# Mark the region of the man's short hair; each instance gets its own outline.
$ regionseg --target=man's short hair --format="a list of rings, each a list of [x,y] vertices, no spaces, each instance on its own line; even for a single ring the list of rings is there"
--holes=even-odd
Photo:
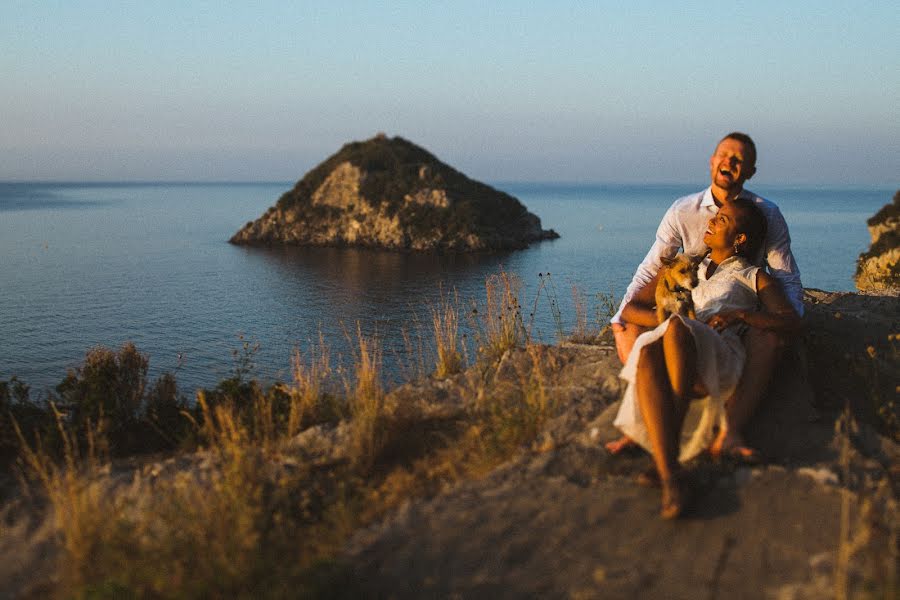
[[[749,135],[741,132],[731,132],[722,138],[719,143],[720,143],[726,139],[733,139],[742,143],[749,148],[752,159],[751,162],[751,166],[756,166],[757,154],[755,143]]]

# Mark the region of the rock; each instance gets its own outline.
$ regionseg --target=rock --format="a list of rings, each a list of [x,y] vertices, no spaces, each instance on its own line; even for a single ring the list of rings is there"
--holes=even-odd
[[[827,292],[810,288],[804,291],[806,322],[804,339],[806,352],[804,359],[809,373],[808,379],[815,393],[817,408],[824,410],[840,410],[849,405],[856,418],[866,422],[875,423],[879,429],[891,436],[900,435],[900,403],[896,402],[898,387],[900,383],[900,355],[897,348],[897,334],[900,330],[900,297],[888,295],[881,296],[836,292]]]
[[[474,251],[524,248],[532,242],[560,237],[552,230],[543,230],[539,218],[528,211],[516,198],[469,178],[442,162],[425,150],[400,137],[389,138],[380,134],[370,140],[350,143],[308,173],[258,220],[248,223],[230,239],[230,243],[253,245],[358,246],[417,251]]]
[[[855,278],[857,287],[860,291],[896,294],[900,294],[900,189],[894,195],[892,204],[887,204],[867,222],[872,242],[870,249],[859,256]]]
[[[612,385],[620,368],[613,347],[565,345],[509,351],[486,380],[490,397],[525,389],[537,365],[549,400],[557,411],[544,424],[534,444],[481,480],[462,482],[435,497],[414,499],[400,517],[391,516],[349,542],[345,556],[368,595],[402,598],[499,596],[613,598],[655,597],[820,598],[834,592],[837,562],[848,575],[852,597],[869,581],[878,589],[880,568],[893,566],[889,553],[896,543],[896,506],[890,467],[896,463],[897,445],[854,418],[850,437],[834,423],[844,402],[863,406],[871,401],[872,372],[854,374],[844,353],[855,352],[870,360],[869,346],[877,345],[876,356],[889,355],[888,333],[896,330],[900,299],[807,290],[805,297],[809,331],[803,351],[788,354],[762,407],[747,429],[748,442],[758,448],[769,464],[752,468],[700,458],[692,466],[698,493],[689,514],[675,525],[658,519],[659,491],[636,486],[634,477],[652,464],[645,452],[629,452],[611,458],[601,445],[619,434],[611,425],[622,390]],[[818,393],[832,386],[842,400],[837,404],[814,396],[810,384]],[[852,548],[839,562],[836,554],[843,534]],[[893,360],[871,365],[886,380]],[[850,515],[848,532],[841,532],[842,511]]]

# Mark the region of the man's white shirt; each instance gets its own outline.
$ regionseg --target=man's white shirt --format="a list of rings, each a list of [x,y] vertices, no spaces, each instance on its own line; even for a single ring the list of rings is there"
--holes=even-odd
[[[655,241],[639,266],[626,292],[619,309],[612,319],[612,323],[621,323],[622,309],[638,290],[652,280],[661,267],[661,256],[673,257],[681,247],[687,255],[700,255],[706,252],[707,248],[703,240],[708,220],[718,211],[710,187],[703,191],[677,199],[666,212],[657,230]],[[779,281],[787,297],[799,315],[803,316],[802,289],[799,270],[791,252],[789,231],[779,208],[773,203],[747,190],[742,190],[740,196],[751,200],[757,204],[767,218],[767,233],[765,242],[755,262],[761,266],[767,266],[769,273]]]

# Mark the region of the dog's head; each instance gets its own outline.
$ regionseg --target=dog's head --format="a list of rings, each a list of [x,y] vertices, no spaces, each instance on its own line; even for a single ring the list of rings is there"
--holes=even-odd
[[[703,257],[693,257],[680,252],[671,258],[661,257],[665,272],[665,276],[675,285],[672,287],[678,287],[690,290],[697,286],[698,282],[698,267]]]

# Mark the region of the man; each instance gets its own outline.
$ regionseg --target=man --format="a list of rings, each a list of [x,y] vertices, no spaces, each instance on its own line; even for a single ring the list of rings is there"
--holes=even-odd
[[[709,218],[724,204],[739,196],[751,199],[761,208],[767,219],[768,229],[766,241],[755,262],[767,265],[769,271],[781,284],[787,297],[799,315],[803,315],[802,292],[799,270],[790,249],[790,236],[784,219],[776,205],[744,189],[742,185],[755,174],[757,154],[753,140],[745,133],[731,132],[718,143],[709,161],[711,185],[705,190],[676,200],[663,217],[656,234],[656,239],[635,273],[618,311],[612,319],[612,327],[620,360],[625,363],[637,337],[645,329],[622,320],[622,308],[638,290],[649,282],[661,268],[661,256],[672,257],[681,248],[688,254],[699,255],[706,251],[703,238]],[[769,381],[784,341],[774,333],[752,328],[745,334],[744,343],[747,350],[747,362],[737,389],[726,404],[727,426],[710,449],[716,454],[724,452],[748,459],[756,457],[754,451],[746,447],[740,432],[755,410]],[[615,453],[632,443],[626,438],[606,444],[609,450]]]

